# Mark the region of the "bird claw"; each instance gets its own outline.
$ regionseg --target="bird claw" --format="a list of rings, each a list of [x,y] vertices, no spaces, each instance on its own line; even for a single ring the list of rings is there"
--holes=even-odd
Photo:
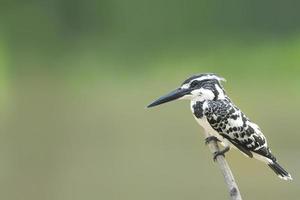
[[[214,152],[213,157],[213,161],[215,162],[216,161],[218,156],[223,155],[221,156],[225,157],[225,153],[230,150],[230,147],[226,147],[222,150]]]
[[[218,156],[223,155],[221,156],[225,157],[225,154],[223,152],[219,151],[218,152],[214,152],[213,159],[214,162],[216,162]]]
[[[205,138],[205,145],[206,145],[210,142],[212,141],[221,142],[217,137],[213,136],[207,136],[209,137]]]

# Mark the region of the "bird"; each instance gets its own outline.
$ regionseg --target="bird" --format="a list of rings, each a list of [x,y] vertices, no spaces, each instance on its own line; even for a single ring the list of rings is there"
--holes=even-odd
[[[178,88],[159,98],[146,107],[149,108],[165,103],[176,100],[190,100],[190,107],[194,117],[199,124],[210,136],[205,139],[206,144],[213,140],[222,144],[225,148],[214,153],[214,162],[218,156],[221,155],[225,157],[225,153],[232,149],[237,149],[243,154],[250,158],[254,158],[263,162],[269,166],[275,173],[278,177],[284,180],[292,180],[291,176],[278,162],[275,156],[271,152],[266,139],[259,126],[250,120],[233,102],[227,95],[223,86],[221,83],[227,81],[223,78],[214,73],[203,73],[199,74],[193,75],[185,80]]]

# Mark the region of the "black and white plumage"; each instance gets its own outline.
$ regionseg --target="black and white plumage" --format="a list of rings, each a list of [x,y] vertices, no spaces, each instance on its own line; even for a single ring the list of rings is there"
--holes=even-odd
[[[225,79],[211,73],[201,74],[192,76],[183,82],[183,84],[177,89],[153,102],[147,107],[151,107],[177,99],[187,99],[191,100],[191,109],[197,122],[203,127],[206,132],[215,137],[225,146],[224,153],[232,147],[236,148],[242,152],[242,153],[251,158],[253,157],[264,162],[281,178],[285,180],[292,180],[291,175],[279,165],[275,157],[268,146],[267,141],[259,126],[249,120],[238,107],[237,108],[226,94],[222,85],[221,86],[221,81],[225,81]]]

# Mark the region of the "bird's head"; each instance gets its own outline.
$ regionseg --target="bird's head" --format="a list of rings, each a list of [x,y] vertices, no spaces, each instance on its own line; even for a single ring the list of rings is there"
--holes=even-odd
[[[215,74],[211,73],[204,73],[202,74],[194,75],[190,77],[183,82],[180,87],[161,97],[156,100],[146,107],[152,107],[178,99],[184,99],[201,101],[210,100],[215,100],[225,98],[225,93],[221,84],[221,81],[225,81],[225,79]]]

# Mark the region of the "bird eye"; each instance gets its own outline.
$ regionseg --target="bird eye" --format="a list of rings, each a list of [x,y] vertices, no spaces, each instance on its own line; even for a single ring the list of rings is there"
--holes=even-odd
[[[197,81],[193,81],[192,83],[191,81],[190,87],[194,88],[194,87],[198,86],[199,82]]]

